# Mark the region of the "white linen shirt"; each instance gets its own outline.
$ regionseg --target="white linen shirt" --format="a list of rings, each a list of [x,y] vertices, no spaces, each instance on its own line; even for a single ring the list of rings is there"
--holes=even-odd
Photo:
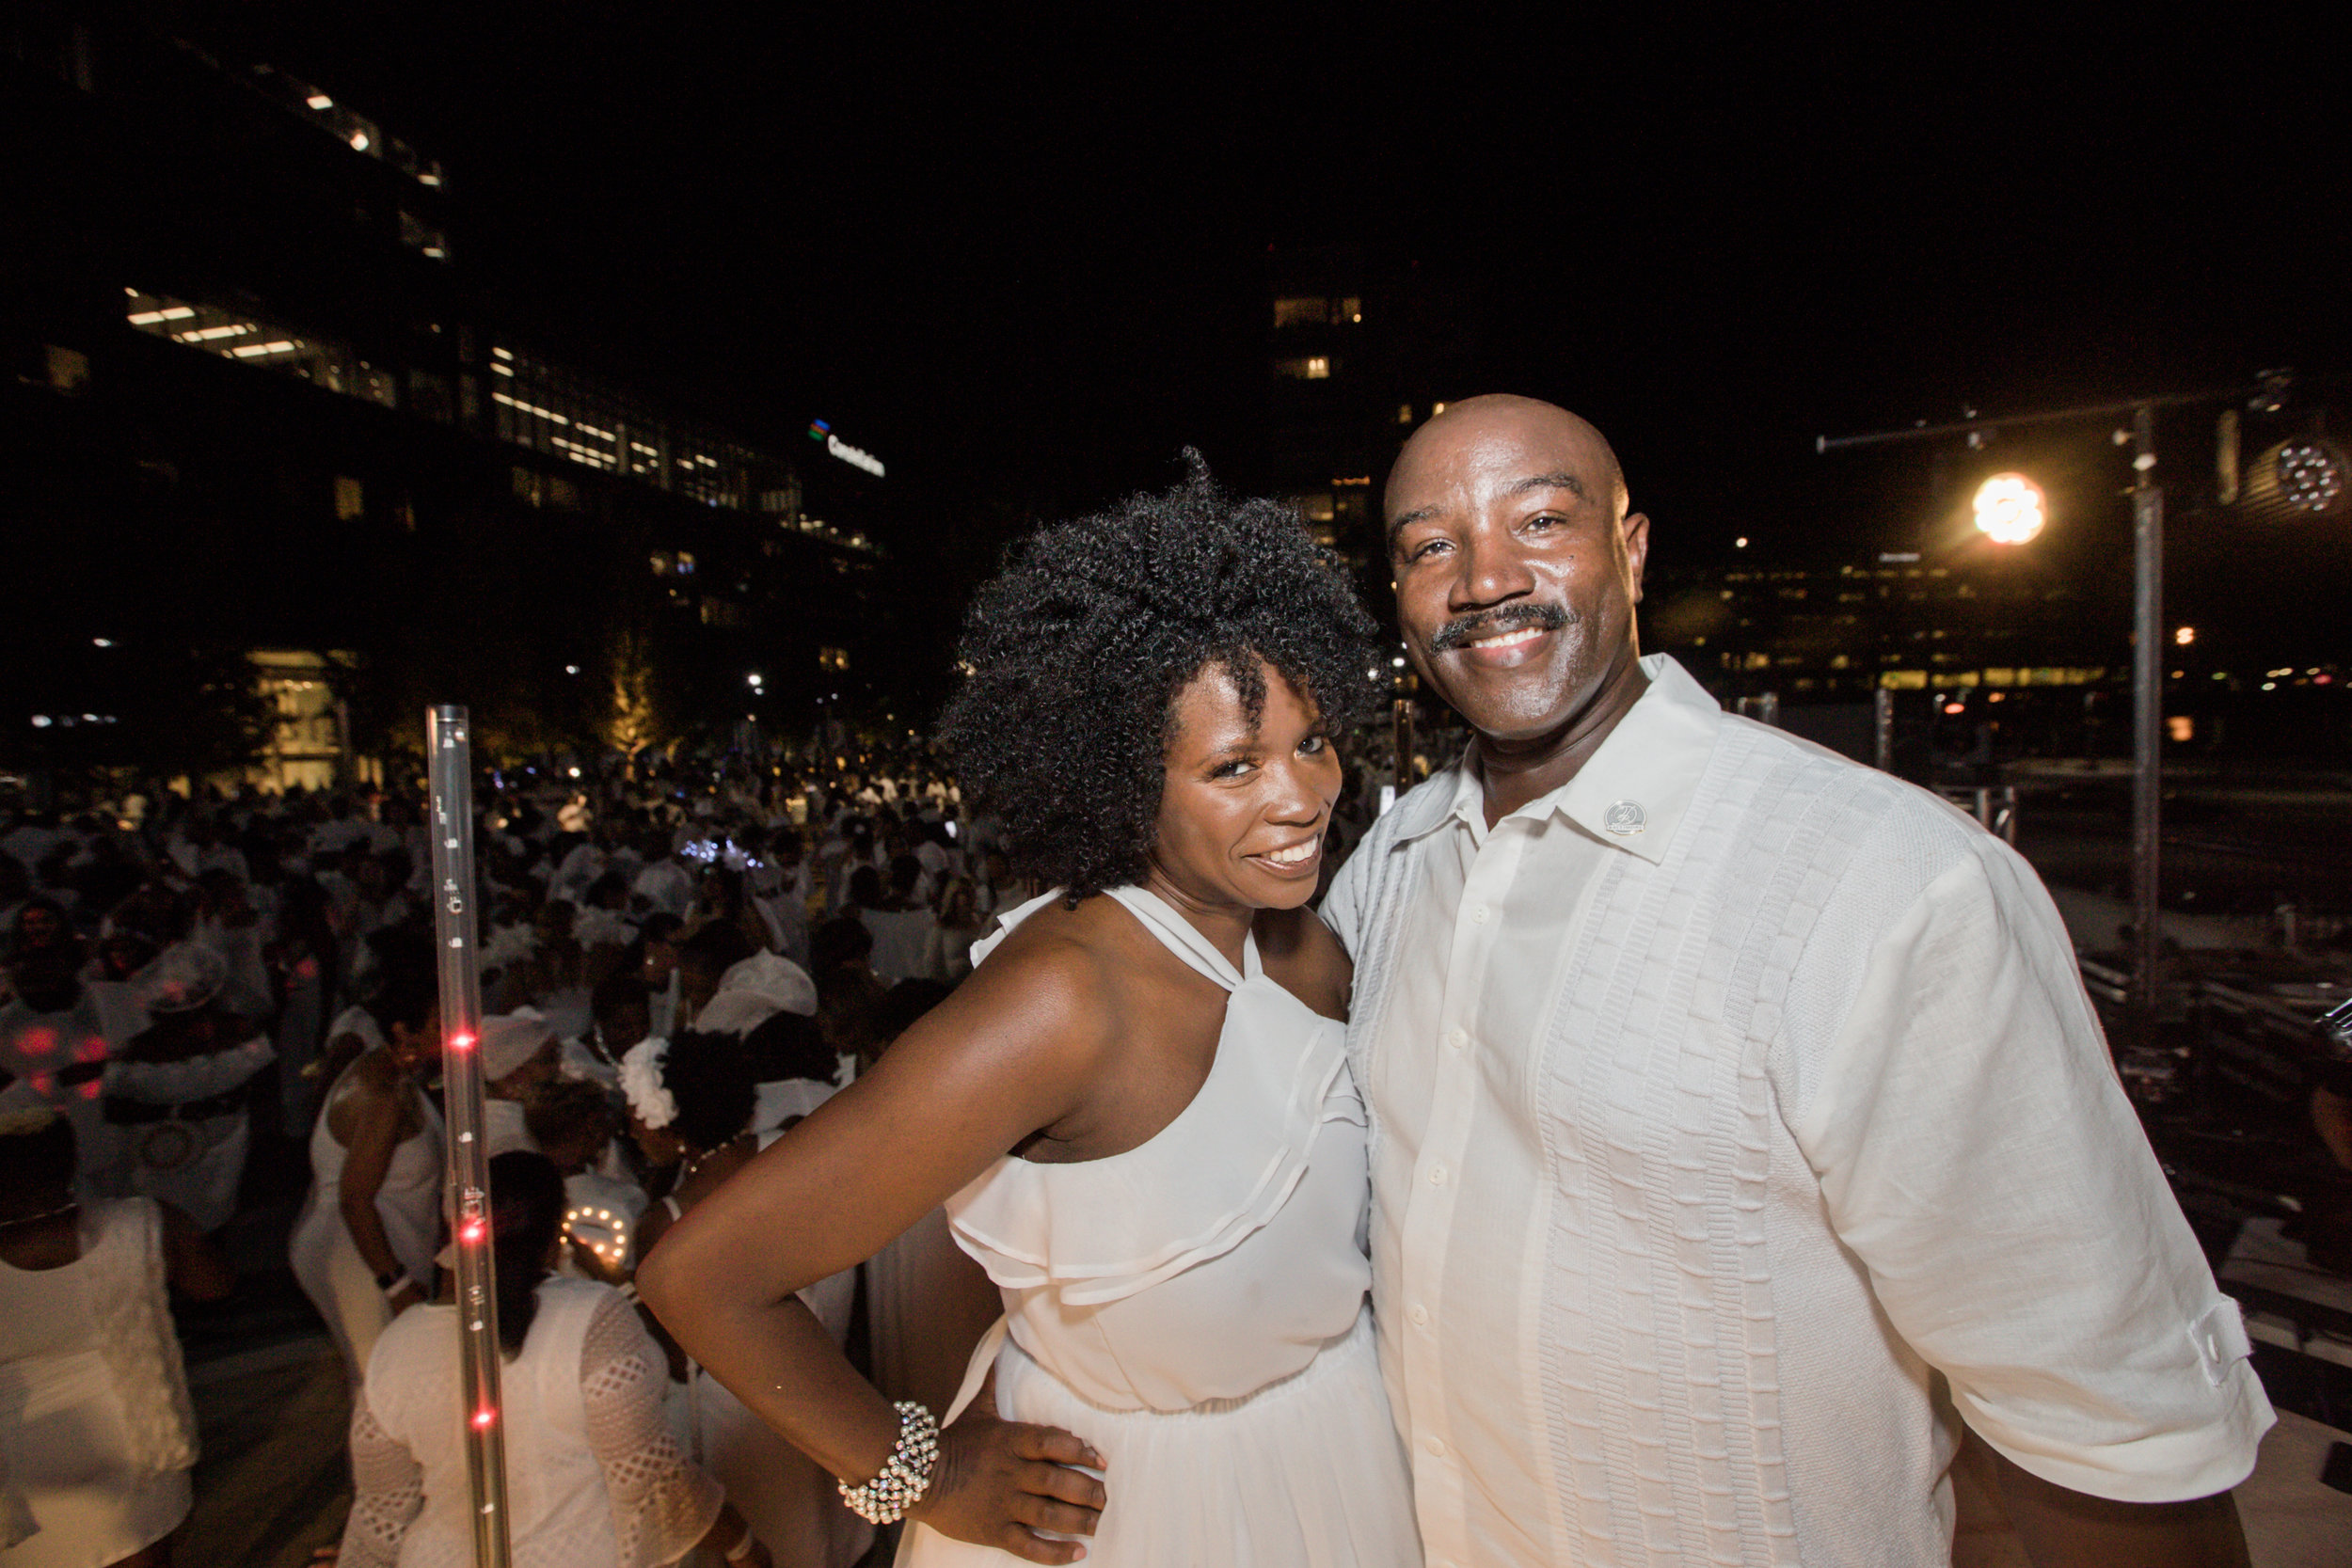
[[[2115,1078],[2056,910],[2022,859],[1931,795],[1761,725],[1727,716],[1671,658],[1648,657],[1649,689],[1570,783],[1487,827],[1475,770],[1449,768],[1398,803],[1337,875],[1322,912],[1357,961],[1349,1050],[1373,1117],[1374,1276],[1384,1374],[1414,1465],[1417,1510],[1429,1564],[1946,1564],[1956,1414],[2025,1469],[2072,1489],[2135,1502],[2203,1497],[2242,1481],[2271,1418],[2233,1303],[2219,1295]]]

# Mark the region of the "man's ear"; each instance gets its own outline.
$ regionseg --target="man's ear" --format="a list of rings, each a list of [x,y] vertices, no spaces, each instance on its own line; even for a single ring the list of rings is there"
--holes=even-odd
[[[1631,513],[1625,517],[1620,527],[1628,562],[1631,602],[1638,603],[1642,600],[1648,535],[1648,521],[1645,514]]]

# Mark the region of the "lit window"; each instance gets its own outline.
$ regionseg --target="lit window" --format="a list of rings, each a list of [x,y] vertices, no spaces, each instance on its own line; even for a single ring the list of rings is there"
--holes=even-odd
[[[1308,380],[1328,379],[1332,369],[1331,361],[1327,356],[1316,356],[1278,360],[1273,363],[1277,374],[1290,379]]]
[[[363,360],[339,341],[309,336],[228,309],[126,290],[126,324],[139,331],[241,362],[264,366],[331,390],[392,407],[398,404],[396,376]]]
[[[1329,320],[1331,302],[1322,296],[1278,298],[1274,304],[1274,325],[1278,328],[1300,325],[1324,325]]]
[[[839,672],[848,670],[850,663],[849,652],[844,649],[833,647],[820,647],[818,654],[818,662],[820,669]]]
[[[351,521],[364,516],[364,493],[361,482],[355,477],[338,474],[333,479],[333,500],[335,515],[339,521]]]
[[[404,245],[433,260],[447,260],[448,242],[444,231],[405,211],[398,213],[400,239]]]
[[[2174,742],[2185,743],[2193,741],[2195,734],[2195,722],[2193,717],[2188,715],[2174,715],[2169,717],[2166,721],[2168,737]]]
[[[1411,404],[1399,404],[1395,421],[1400,424],[1411,424],[1413,417],[1413,412]]]

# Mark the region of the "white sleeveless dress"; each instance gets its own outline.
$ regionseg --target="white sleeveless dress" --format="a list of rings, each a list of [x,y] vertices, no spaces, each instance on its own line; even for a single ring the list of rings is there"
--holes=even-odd
[[[372,1270],[352,1239],[340,1206],[340,1180],[349,1152],[330,1131],[330,1113],[344,1082],[340,1075],[322,1101],[309,1141],[314,1182],[294,1227],[289,1245],[290,1263],[296,1279],[325,1319],[356,1385],[365,1368],[376,1338],[391,1320],[390,1309]],[[411,1087],[422,1124],[419,1132],[395,1146],[374,1203],[389,1243],[404,1269],[428,1288],[434,1277],[434,1256],[439,1228],[444,1151],[442,1118],[430,1095]]]
[[[1253,940],[1239,972],[1189,923],[1149,891],[1124,887],[1108,891],[1178,958],[1231,993],[1215,1059],[1197,1097],[1158,1134],[1128,1152],[1073,1164],[1002,1159],[947,1203],[954,1236],[1001,1288],[1009,1315],[975,1354],[959,1410],[993,1363],[1001,1415],[1073,1431],[1106,1457],[1108,1502],[1087,1559],[1099,1567],[1413,1568],[1421,1562],[1408,1465],[1382,1388],[1368,1307],[1366,1116],[1343,1059],[1343,1024],[1321,1017],[1263,973]],[[953,1541],[917,1524],[901,1545],[900,1568],[1011,1563],[1009,1554]],[[1049,894],[1007,914],[1007,931],[1059,894]],[[983,962],[1002,933],[974,947]]]
[[[167,1299],[161,1214],[152,1199],[136,1197],[85,1207],[80,1218],[81,1257],[50,1270],[22,1271],[0,1261],[0,1480],[27,1505],[36,1532],[0,1552],[0,1568],[96,1568],[128,1556],[170,1533],[191,1508],[189,1470],[197,1456],[196,1428]]]

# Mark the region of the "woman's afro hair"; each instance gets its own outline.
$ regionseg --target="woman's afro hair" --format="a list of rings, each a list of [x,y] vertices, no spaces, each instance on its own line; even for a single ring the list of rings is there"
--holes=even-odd
[[[967,678],[941,721],[962,784],[1002,818],[1016,864],[1077,897],[1144,878],[1162,794],[1171,700],[1212,662],[1228,673],[1255,722],[1266,698],[1259,661],[1270,665],[1338,731],[1371,717],[1381,694],[1375,626],[1356,598],[1336,558],[1311,539],[1294,510],[1270,499],[1234,499],[1217,489],[1199,453],[1187,448],[1188,478],[1165,495],[1136,495],[1109,511],[1039,531],[978,594],[967,617],[960,661]]]

